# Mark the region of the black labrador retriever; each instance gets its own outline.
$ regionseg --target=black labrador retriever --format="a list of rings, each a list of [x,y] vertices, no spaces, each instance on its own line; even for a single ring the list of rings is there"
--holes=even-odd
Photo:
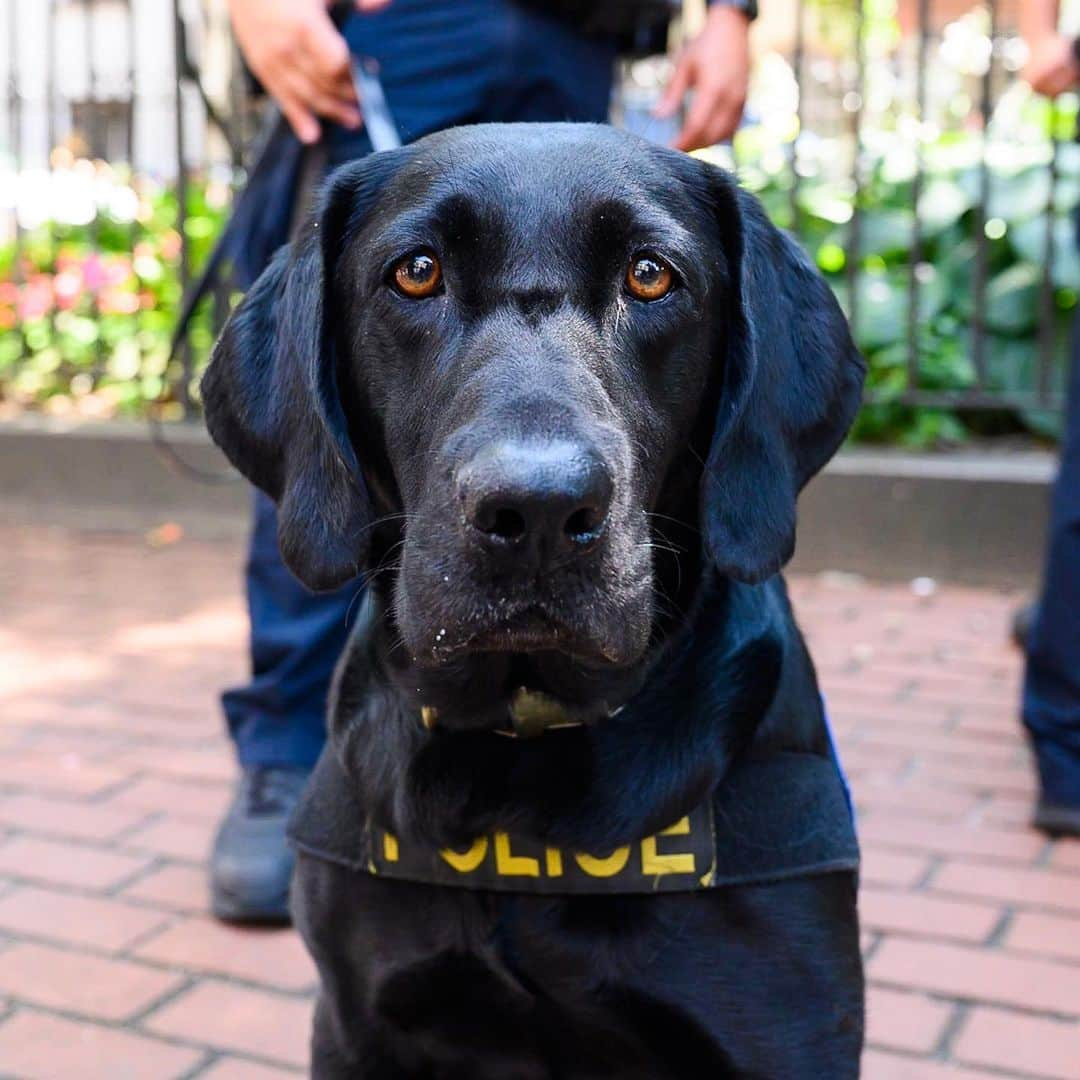
[[[794,548],[796,495],[841,443],[859,404],[864,368],[835,299],[805,257],[722,170],[601,126],[516,125],[461,128],[349,165],[332,176],[304,233],[260,278],[227,325],[202,386],[210,432],[237,467],[278,502],[281,554],[300,579],[319,590],[367,573],[371,592],[339,671],[330,711],[330,741],[292,831],[300,853],[294,888],[295,919],[320,968],[311,1075],[321,1078],[751,1078],[837,1080],[858,1076],[863,993],[855,898],[857,848],[810,661],[778,575]]]

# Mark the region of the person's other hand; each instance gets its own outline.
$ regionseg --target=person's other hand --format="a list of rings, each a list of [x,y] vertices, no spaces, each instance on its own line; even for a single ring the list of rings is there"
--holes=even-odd
[[[694,92],[684,123],[672,145],[686,152],[732,138],[741,120],[748,89],[750,65],[749,40],[749,18],[736,8],[720,4],[710,8],[704,29],[680,54],[671,80],[653,115],[664,119],[675,114],[689,90]]]
[[[229,12],[237,42],[250,68],[268,93],[275,99],[298,138],[305,143],[315,143],[321,135],[319,116],[355,130],[363,122],[352,79],[349,51],[346,42],[329,17],[327,0],[229,0]],[[355,0],[358,10],[375,10],[390,0]]]
[[[1073,40],[1065,35],[1054,33],[1036,39],[1029,44],[1029,57],[1022,74],[1024,79],[1039,93],[1053,98],[1070,89],[1080,81],[1080,63],[1075,56]]]

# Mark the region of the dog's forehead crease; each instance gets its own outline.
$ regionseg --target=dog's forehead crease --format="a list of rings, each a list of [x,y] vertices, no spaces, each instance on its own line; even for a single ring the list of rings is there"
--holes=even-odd
[[[572,249],[597,238],[611,244],[632,241],[694,251],[694,232],[683,223],[694,212],[669,169],[646,154],[640,143],[604,138],[602,147],[574,132],[539,139],[532,125],[512,125],[495,140],[481,126],[450,134],[428,147],[404,168],[386,197],[402,210],[396,225],[418,235],[427,227],[457,241],[484,237],[517,252],[550,250],[561,245]]]

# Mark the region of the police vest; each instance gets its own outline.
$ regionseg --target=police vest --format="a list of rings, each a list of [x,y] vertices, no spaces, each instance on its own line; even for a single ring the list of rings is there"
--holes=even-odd
[[[834,759],[806,753],[781,752],[764,757],[746,756],[733,765],[711,798],[655,834],[606,852],[573,851],[544,844],[532,838],[496,831],[457,849],[438,849],[396,835],[371,820],[330,745],[324,750],[290,826],[290,840],[303,852],[374,876],[445,886],[501,892],[563,895],[680,892],[767,882],[834,871],[857,871],[859,853],[845,785]]]

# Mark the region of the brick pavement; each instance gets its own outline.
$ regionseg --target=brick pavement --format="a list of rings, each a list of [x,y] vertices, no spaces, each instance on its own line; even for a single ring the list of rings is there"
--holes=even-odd
[[[35,1078],[205,1078],[209,1080],[272,1080],[302,1073],[313,979],[310,963],[292,932],[225,929],[206,918],[203,867],[213,823],[226,801],[232,765],[215,710],[215,690],[241,676],[245,625],[238,583],[239,551],[187,540],[157,550],[140,537],[112,537],[0,526],[0,1076]],[[919,597],[908,586],[878,587],[835,576],[795,581],[793,591],[815,655],[858,801],[865,857],[861,905],[869,980],[868,1080],[986,1080],[993,1077],[1080,1079],[1080,844],[1048,842],[1025,826],[1034,784],[1014,716],[1020,662],[1004,640],[1013,597],[950,587]]]

